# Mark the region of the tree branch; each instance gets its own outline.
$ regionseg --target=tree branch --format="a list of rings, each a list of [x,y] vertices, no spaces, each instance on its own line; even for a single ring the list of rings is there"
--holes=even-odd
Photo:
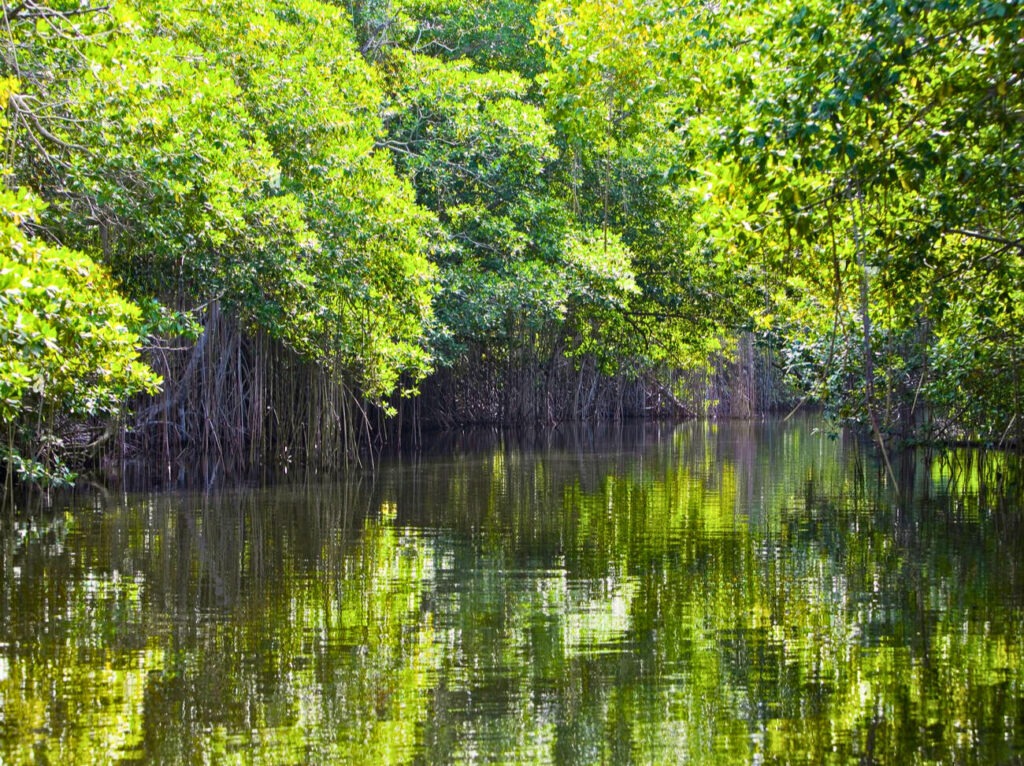
[[[1024,240],[1019,239],[1015,240],[966,229],[955,228],[948,230],[948,233],[956,234],[1014,248],[1024,252]]]

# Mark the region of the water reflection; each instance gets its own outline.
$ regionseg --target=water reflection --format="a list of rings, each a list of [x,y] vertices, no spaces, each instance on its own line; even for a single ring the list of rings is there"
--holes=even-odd
[[[1022,533],[1019,506],[1003,492],[1011,466],[978,464],[974,455],[902,465],[898,494],[855,442],[833,439],[804,422],[659,425],[594,434],[568,431],[513,439],[492,433],[418,458],[396,460],[371,479],[327,486],[88,500],[49,519],[7,527],[0,550],[0,759],[10,763],[485,763],[1010,763],[1024,750]]]

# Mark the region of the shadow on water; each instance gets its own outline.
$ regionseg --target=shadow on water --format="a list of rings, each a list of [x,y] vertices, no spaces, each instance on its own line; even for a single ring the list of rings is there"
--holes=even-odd
[[[86,497],[44,517],[8,524],[0,544],[0,757],[6,763],[63,762],[438,763],[1014,763],[1024,752],[1024,555],[1019,498],[1008,491],[1015,467],[972,455],[910,456],[896,466],[898,494],[860,442],[827,435],[813,418],[786,422],[729,422],[528,433],[468,432],[418,454],[388,458],[373,478],[266,489]]]

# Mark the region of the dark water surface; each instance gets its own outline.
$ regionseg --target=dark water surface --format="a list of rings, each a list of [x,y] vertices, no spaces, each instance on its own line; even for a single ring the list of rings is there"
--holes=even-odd
[[[32,521],[5,521],[0,549],[0,763],[669,764],[1024,764],[1024,535],[1020,502],[997,491],[1012,471],[992,458],[980,472],[974,455],[897,465],[903,487],[898,497],[863,447],[816,432],[816,420],[795,422],[657,425],[599,435],[560,431],[530,442],[496,436],[383,465],[377,476],[341,483],[217,493],[92,497]]]

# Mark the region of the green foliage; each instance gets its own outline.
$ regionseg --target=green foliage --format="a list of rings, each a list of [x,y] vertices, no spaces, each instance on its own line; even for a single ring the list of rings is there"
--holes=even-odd
[[[412,186],[395,174],[389,152],[380,149],[382,93],[374,72],[357,49],[349,16],[335,6],[313,1],[253,2],[243,4],[116,3],[108,9],[48,7],[28,3],[3,10],[8,31],[0,74],[19,78],[6,99],[9,188],[31,188],[46,202],[25,225],[35,243],[58,243],[105,265],[127,295],[146,310],[127,324],[146,335],[195,336],[195,320],[209,305],[223,306],[246,331],[263,333],[334,376],[341,388],[378,402],[395,390],[400,379],[417,382],[431,364],[423,332],[431,316],[434,272],[425,254],[435,219],[415,201]],[[94,402],[62,406],[57,447],[75,417],[113,411],[115,403],[146,385],[97,387]],[[26,376],[12,361],[6,377],[16,401]],[[124,362],[113,346],[104,361],[116,379]]]
[[[381,94],[373,72],[357,50],[349,17],[336,7],[317,2],[254,2],[242,6],[205,3],[187,8],[171,3],[117,4],[110,9],[46,10],[33,5],[4,10],[11,34],[3,73],[23,75],[22,92],[8,98],[13,185],[31,185],[47,203],[33,229],[48,241],[59,241],[105,263],[133,299],[146,306],[146,331],[179,334],[205,306],[218,301],[251,330],[262,330],[372,400],[390,395],[402,374],[416,381],[429,367],[423,329],[430,316],[433,274],[425,249],[433,218],[415,202],[410,184],[395,175],[388,153],[374,147],[381,136]]]
[[[117,414],[126,398],[139,392],[155,392],[162,381],[139,358],[146,327],[140,308],[122,296],[120,285],[86,253],[49,243],[37,235],[46,204],[27,188],[11,186],[11,169],[4,165],[0,170],[7,183],[0,190],[0,425],[4,430],[3,458],[6,462],[5,498],[13,477],[45,484],[69,483],[75,476],[65,460],[66,447],[56,426],[65,419]],[[0,101],[9,106],[0,119],[0,137],[11,141],[11,132],[28,122],[43,132],[38,117],[25,111],[29,102],[18,79],[9,76],[0,81]]]
[[[670,379],[680,369],[700,367],[748,330],[781,352],[799,384],[841,417],[907,435],[930,410],[932,433],[1002,440],[1020,418],[1022,235],[1022,30],[1019,3],[990,1],[890,3],[867,0],[702,3],[485,0],[248,0],[232,4],[133,0],[102,9],[17,5],[3,12],[9,30],[0,75],[19,79],[7,97],[9,189],[33,189],[46,204],[24,229],[31,242],[58,243],[102,263],[144,313],[140,333],[177,333],[212,303],[224,306],[245,330],[263,332],[363,397],[381,402],[397,390],[414,389],[433,366],[456,368],[476,357],[538,368],[568,356],[612,374]]]
[[[532,22],[537,4],[532,0],[376,0],[354,0],[348,3],[363,50],[371,60],[386,59],[397,49],[430,56],[449,61],[464,59],[471,61],[477,71],[515,71],[530,80],[544,67],[543,53],[531,44]]]
[[[547,67],[538,79],[564,150],[557,183],[576,217],[603,231],[615,231],[630,250],[637,291],[626,306],[588,316],[587,327],[601,330],[585,347],[601,347],[608,362],[636,373],[702,366],[720,347],[720,340],[746,327],[748,307],[756,300],[755,280],[740,260],[723,257],[720,251],[703,243],[695,224],[693,196],[685,186],[699,151],[690,143],[681,103],[689,97],[692,81],[679,71],[680,57],[673,47],[693,22],[691,9],[642,2],[618,3],[589,0],[568,5],[541,3],[535,22],[537,45],[544,51]]]
[[[138,391],[155,391],[161,380],[139,359],[141,313],[138,307],[124,299],[109,274],[82,253],[50,245],[25,235],[22,227],[35,221],[43,204],[23,189],[16,192],[0,190],[0,409],[0,422],[6,431],[5,457],[9,468],[22,478],[52,483],[73,478],[59,455],[60,444],[52,433],[53,418],[117,413],[124,399]]]
[[[316,241],[304,224],[301,208],[293,197],[268,195],[269,187],[281,172],[269,146],[246,113],[229,72],[203,64],[200,50],[182,41],[168,41],[134,29],[84,51],[92,75],[74,80],[67,96],[75,130],[65,138],[68,142],[101,149],[75,158],[67,183],[76,191],[76,206],[59,211],[66,216],[53,221],[85,245],[99,244],[107,260],[141,296],[156,295],[189,303],[223,297],[254,318],[265,313],[283,314],[282,307],[294,302],[309,277],[302,264],[303,251],[316,248]],[[88,201],[96,207],[99,227],[82,220],[78,206]]]
[[[693,85],[678,101],[695,169],[690,185],[692,199],[700,201],[695,220],[722,258],[756,265],[768,299],[754,316],[758,327],[780,329],[785,341],[817,350],[814,379],[840,384],[817,389],[856,419],[880,418],[899,429],[913,427],[919,393],[967,430],[988,435],[1001,433],[1012,418],[1018,388],[1004,375],[994,387],[979,372],[982,367],[1006,368],[1019,347],[1013,292],[1022,275],[1022,217],[1020,208],[1022,132],[1019,73],[1022,60],[1020,7],[1009,3],[737,3],[724,4],[698,24],[677,24],[670,33],[675,76]],[[964,318],[981,314],[1005,332],[994,356],[981,326]],[[831,365],[842,359],[859,366],[859,373],[836,375]]]
[[[402,371],[421,376],[429,361],[420,341],[423,323],[429,315],[431,268],[425,257],[425,233],[432,228],[431,216],[414,204],[410,187],[394,175],[387,154],[373,151],[382,129],[378,113],[382,96],[371,70],[355,49],[349,19],[338,9],[316,2],[253,2],[243,7],[211,3],[199,10],[184,11],[174,4],[157,15],[159,28],[167,35],[189,37],[244,87],[240,95],[247,114],[268,141],[280,169],[272,182],[278,193],[295,197],[316,245],[300,255],[306,277],[304,288],[288,300],[284,326],[296,325],[291,343],[311,358],[352,376],[372,398],[389,394]],[[261,274],[263,269],[249,260],[250,268]]]
[[[389,101],[386,117],[388,136],[384,145],[393,153],[397,167],[415,186],[418,201],[436,214],[441,227],[433,245],[434,257],[439,266],[441,289],[435,303],[438,320],[433,349],[443,362],[455,361],[469,343],[486,343],[495,354],[508,344],[518,342],[519,328],[525,325],[538,329],[559,320],[564,310],[560,305],[563,277],[558,267],[564,213],[546,197],[545,167],[554,157],[553,132],[540,109],[527,101],[527,82],[512,72],[476,72],[466,60],[448,61],[395,49],[387,62]]]

